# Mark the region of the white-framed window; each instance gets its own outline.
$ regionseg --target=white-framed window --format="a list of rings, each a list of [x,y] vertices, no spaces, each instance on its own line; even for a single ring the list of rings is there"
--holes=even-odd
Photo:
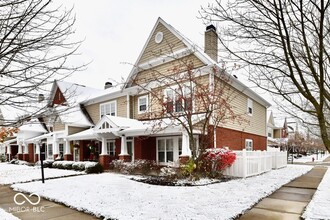
[[[245,139],[245,149],[248,151],[252,151],[253,149],[253,140],[251,139]]]
[[[63,156],[64,154],[64,145],[65,144],[61,143],[59,145],[59,154]]]
[[[187,85],[188,86],[183,85],[180,89],[178,86],[171,87],[164,90],[164,101],[166,104],[166,112],[169,113],[175,112],[192,111],[193,109],[192,89],[191,87]]]
[[[100,104],[100,117],[102,118],[103,114],[104,115],[116,116],[117,114],[117,107],[116,109],[117,104],[116,101],[111,101],[113,102],[103,103],[105,104]]]
[[[163,163],[173,162],[174,160],[174,143],[172,138],[161,138],[163,139],[158,139],[157,144],[158,158],[158,162]]]
[[[249,98],[247,100],[247,114],[252,116],[253,114],[253,100]]]
[[[148,110],[148,95],[145,95],[138,98],[138,112],[139,114],[144,113]]]
[[[109,156],[115,156],[116,154],[116,153],[115,149],[116,151],[115,142],[114,140],[107,140],[106,144],[107,150],[107,154],[111,155]]]
[[[47,157],[49,158],[53,157],[53,145],[52,144],[48,144],[47,147]]]

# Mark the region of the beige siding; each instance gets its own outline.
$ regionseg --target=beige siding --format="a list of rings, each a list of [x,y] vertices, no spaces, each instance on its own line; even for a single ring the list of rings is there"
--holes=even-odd
[[[120,97],[116,99],[117,101],[117,116],[122,117],[127,117],[127,96],[124,96]]]
[[[111,99],[107,101],[102,102],[86,106],[85,107],[87,111],[92,119],[94,124],[96,124],[100,119],[100,105],[106,103],[114,101],[118,102],[117,103],[116,108],[117,106],[117,116],[122,117],[127,117],[127,105],[126,107],[127,101],[126,96],[123,96],[116,99]]]
[[[138,64],[141,64],[153,59],[160,55],[168,54],[186,47],[183,42],[170,32],[165,26],[160,23],[159,24],[156,28],[150,40],[147,45],[143,54],[142,55]],[[155,36],[160,30],[163,34],[163,39],[161,43],[156,43],[155,40]]]
[[[174,61],[159,65],[153,68],[147,70],[143,70],[138,73],[134,80],[133,85],[136,84],[140,85],[141,84],[155,80],[161,80],[165,77],[171,75],[178,74],[178,73],[186,71],[188,66],[192,65],[194,69],[205,65],[203,62],[194,55],[192,55],[192,54],[185,57],[178,59],[174,60]]]
[[[235,123],[230,122],[226,123],[223,127],[245,132],[259,135],[264,136],[266,136],[266,114],[267,109],[263,106],[254,100],[253,101],[253,113],[251,116],[247,114],[247,103],[248,97],[244,94],[240,92],[236,91],[234,92],[236,93],[231,103],[233,109],[236,114],[241,115],[241,118],[245,120],[240,120],[240,122],[233,122]]]
[[[86,128],[77,127],[73,127],[69,126],[68,129],[68,135],[74,134],[82,131],[86,130]]]
[[[53,129],[54,127],[54,131],[60,131],[65,130],[65,124],[60,122],[55,122],[54,125]]]
[[[98,103],[96,104],[94,104],[86,106],[85,107],[88,113],[92,119],[94,124],[95,124],[99,121],[100,117],[100,110],[99,106],[100,104]]]

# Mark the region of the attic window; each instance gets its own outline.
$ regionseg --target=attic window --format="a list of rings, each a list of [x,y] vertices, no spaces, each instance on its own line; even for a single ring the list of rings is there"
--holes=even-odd
[[[163,38],[163,33],[161,32],[157,32],[157,34],[155,36],[155,42],[158,44],[162,42]]]

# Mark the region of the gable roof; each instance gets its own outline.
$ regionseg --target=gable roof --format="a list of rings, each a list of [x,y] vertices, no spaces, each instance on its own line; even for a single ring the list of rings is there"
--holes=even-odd
[[[156,22],[143,48],[140,53],[128,77],[127,78],[123,88],[129,87],[132,81],[140,70],[144,70],[163,63],[171,61],[177,58],[193,54],[203,62],[207,65],[212,64],[217,64],[196,45],[187,38],[173,27],[167,23],[161,18],[159,17]],[[141,63],[143,57],[146,52],[148,46],[152,40],[153,36],[155,36],[157,28],[161,25],[164,26],[166,30],[176,38],[182,42],[183,46],[178,48],[170,54],[156,58],[151,61],[149,60],[145,62]]]
[[[85,85],[79,85],[79,84],[62,81],[60,81],[54,80],[50,94],[50,105],[54,100],[54,99],[57,89],[59,89],[61,93],[67,102],[69,102],[65,104],[72,105],[77,104],[85,100],[87,100],[91,97],[96,95],[94,94],[98,94],[104,90],[83,86]]]

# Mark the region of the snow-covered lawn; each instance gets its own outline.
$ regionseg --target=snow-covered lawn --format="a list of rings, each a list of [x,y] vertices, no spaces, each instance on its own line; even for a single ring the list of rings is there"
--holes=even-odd
[[[41,180],[41,168],[37,166],[33,166],[19,165],[4,163],[0,163],[0,184],[10,184],[14,183],[27,182],[37,180]],[[65,170],[55,169],[45,168],[44,171],[45,179],[50,178],[69,176],[75,175],[84,174],[84,172],[78,172],[70,170]]]
[[[118,174],[108,173],[78,176],[58,179],[49,180],[44,184],[37,182],[18,184],[11,186],[16,190],[36,193],[48,199],[60,202],[77,209],[92,213],[98,216],[103,216],[107,218],[128,219],[229,219],[238,215],[251,207],[262,198],[270,194],[284,184],[297,177],[309,171],[313,166],[293,165],[288,165],[288,167],[272,171],[259,176],[202,186],[185,187],[163,186],[150,185],[130,180],[128,176]]]
[[[18,220],[20,219],[11,214],[6,212],[6,211],[0,208],[0,214],[1,220]]]
[[[303,156],[299,158],[296,159],[295,157],[293,160],[295,162],[305,163],[308,162],[313,162],[313,159],[311,158],[314,158],[314,162],[321,162],[329,156],[329,154],[325,154],[321,155],[322,154],[315,155],[317,154],[313,154],[308,156]]]
[[[330,186],[330,169],[328,169],[323,178],[323,179],[314,195],[312,200],[306,208],[306,209],[303,215],[303,218],[312,220],[321,219],[330,219]]]

